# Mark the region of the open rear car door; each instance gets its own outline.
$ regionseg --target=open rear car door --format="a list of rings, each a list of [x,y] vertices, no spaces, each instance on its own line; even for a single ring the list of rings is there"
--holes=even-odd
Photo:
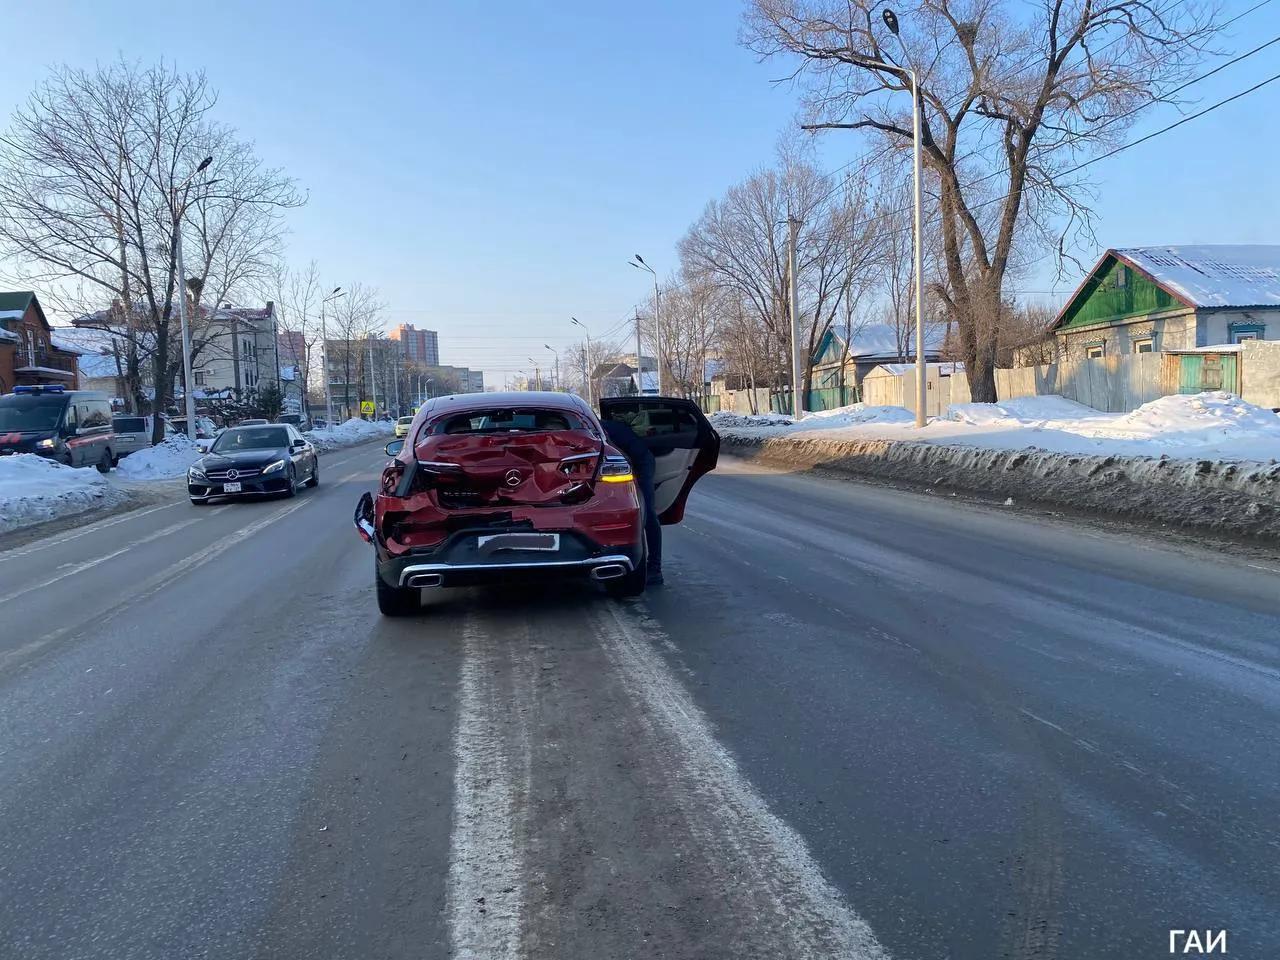
[[[682,520],[687,497],[697,479],[716,467],[721,440],[696,403],[685,399],[653,396],[631,396],[600,399],[601,418],[626,422],[649,449],[655,460],[655,503],[662,525],[676,524]]]

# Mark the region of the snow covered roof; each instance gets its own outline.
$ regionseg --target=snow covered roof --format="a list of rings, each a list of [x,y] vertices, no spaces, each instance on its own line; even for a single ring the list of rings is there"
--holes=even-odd
[[[898,333],[893,325],[885,323],[869,323],[859,326],[855,324],[848,355],[852,358],[899,357]],[[945,327],[938,325],[925,327],[926,352],[940,351],[944,343],[946,332]],[[841,343],[845,342],[845,334],[832,328],[828,334]],[[914,326],[911,332],[911,348],[914,353]]]
[[[12,341],[16,342],[18,339],[17,335],[1,327],[0,328],[0,341]]]
[[[886,363],[877,365],[867,376],[873,375],[878,371],[883,371],[889,375],[896,376],[902,376],[914,373],[915,363]],[[949,376],[955,374],[960,374],[964,372],[964,364],[960,362],[948,361],[944,362],[927,362],[927,368],[938,371],[940,376]]]
[[[1108,252],[1146,273],[1171,293],[1195,307],[1241,307],[1280,306],[1280,245],[1253,244],[1249,245],[1201,245],[1118,248]]]
[[[639,392],[643,394],[658,394],[658,379],[656,371],[650,371],[646,370],[639,374]],[[633,383],[636,375],[633,372],[632,377]]]

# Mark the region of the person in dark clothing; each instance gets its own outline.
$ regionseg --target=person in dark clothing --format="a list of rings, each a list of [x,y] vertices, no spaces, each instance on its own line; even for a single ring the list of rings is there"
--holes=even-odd
[[[660,521],[655,506],[654,480],[655,462],[652,454],[640,438],[625,421],[606,419],[601,423],[610,443],[626,456],[631,465],[644,507],[647,551],[647,582],[651,584],[662,584],[662,534]]]

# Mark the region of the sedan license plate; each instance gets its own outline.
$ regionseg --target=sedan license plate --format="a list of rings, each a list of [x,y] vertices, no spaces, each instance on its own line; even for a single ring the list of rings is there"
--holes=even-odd
[[[227,482],[223,484],[223,493],[237,493],[242,491],[242,486],[240,482]]]
[[[481,552],[486,553],[502,550],[548,552],[558,551],[560,546],[560,535],[553,533],[503,533],[478,536],[477,545]]]

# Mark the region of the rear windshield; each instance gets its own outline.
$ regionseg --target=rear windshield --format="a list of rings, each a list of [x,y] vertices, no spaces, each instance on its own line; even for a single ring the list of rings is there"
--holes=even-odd
[[[464,434],[541,432],[584,429],[584,425],[578,416],[567,411],[523,408],[497,408],[485,410],[478,410],[443,418],[432,425],[430,434]]]
[[[222,432],[211,448],[214,452],[229,452],[239,450],[280,448],[289,446],[288,431],[281,427],[262,426],[262,427],[236,428]]]
[[[402,417],[397,420],[397,425],[407,425],[411,424],[414,418],[411,416],[405,416],[407,417]]]
[[[117,432],[122,433],[143,433],[147,432],[147,427],[145,418],[141,417],[117,417],[112,420],[113,429]]]
[[[61,395],[46,396],[18,394],[0,397],[0,432],[42,432],[56,430],[69,398]]]

